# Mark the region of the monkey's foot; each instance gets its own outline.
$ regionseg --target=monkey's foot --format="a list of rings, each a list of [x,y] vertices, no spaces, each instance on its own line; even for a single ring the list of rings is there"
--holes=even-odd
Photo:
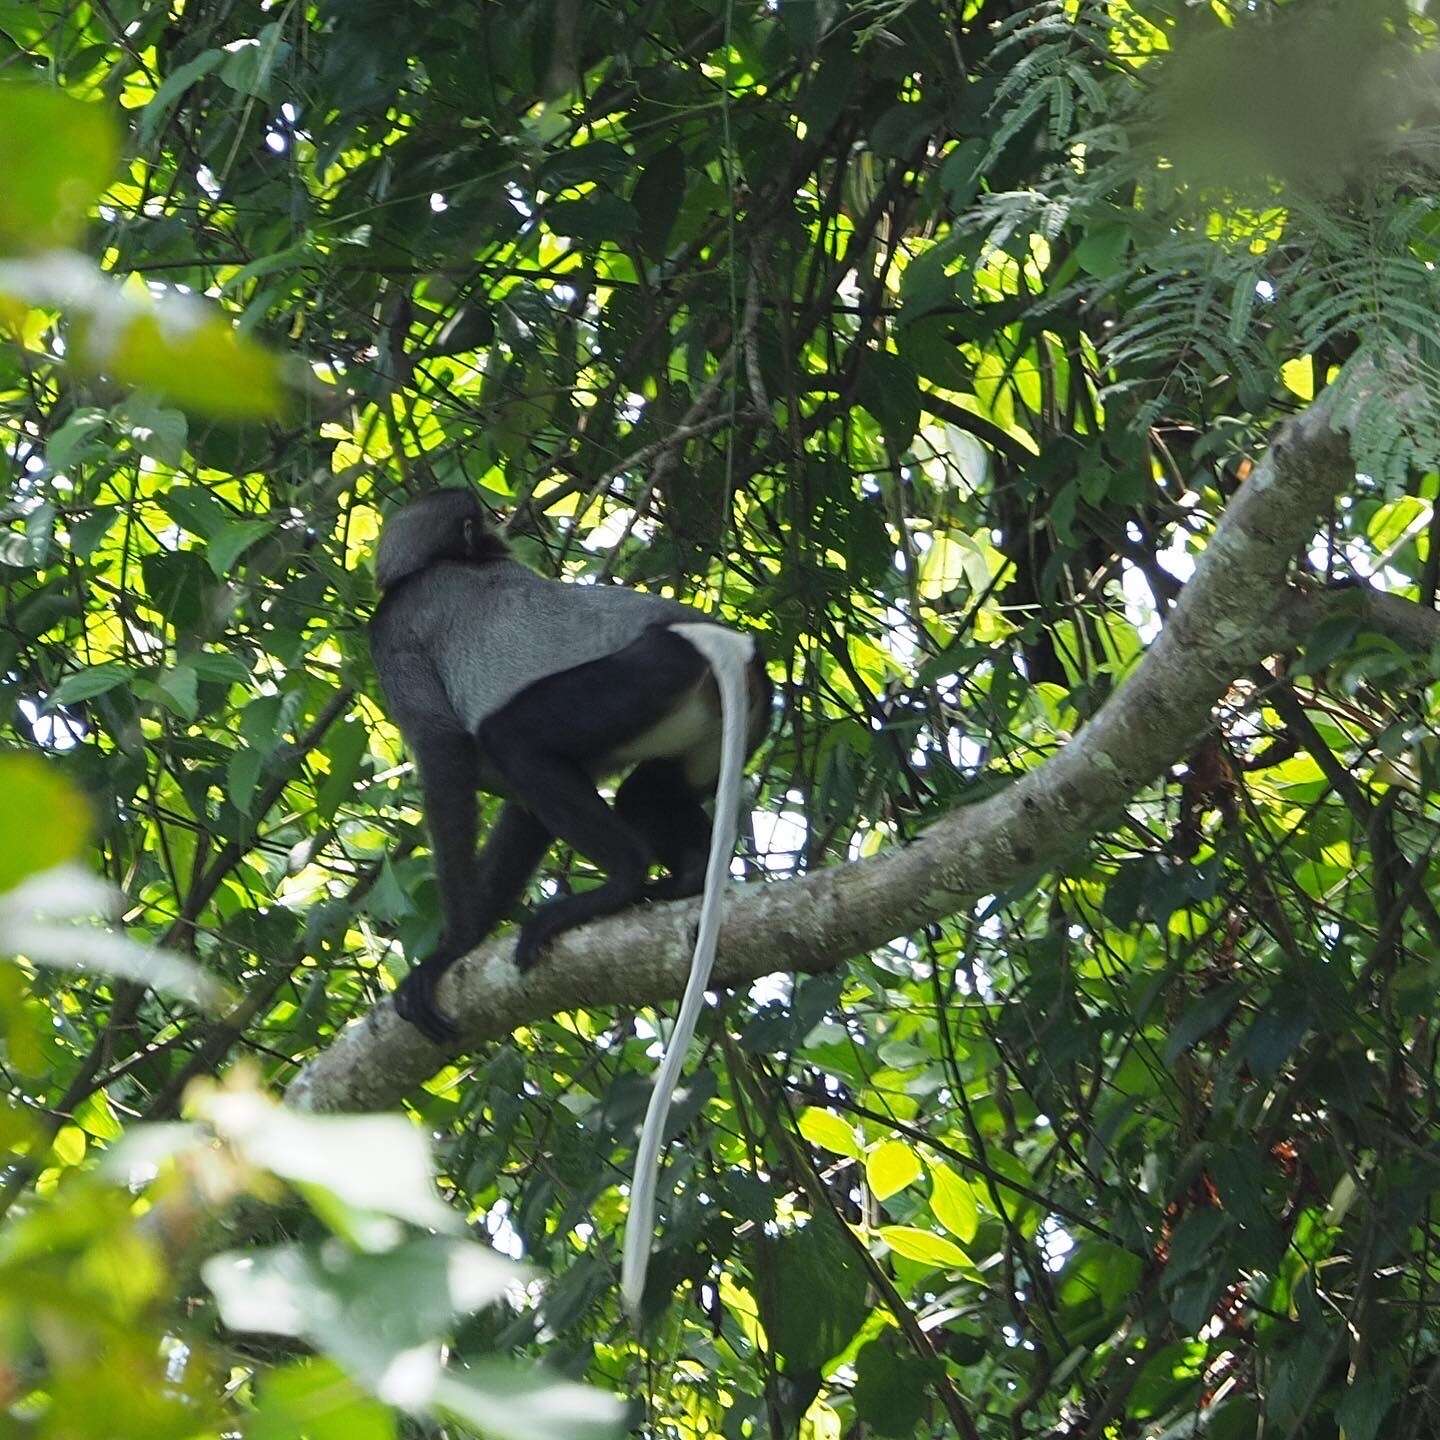
[[[394,1003],[397,1013],[421,1032],[427,1039],[438,1045],[447,1045],[460,1037],[458,1027],[438,1006],[435,995],[435,987],[439,976],[422,965],[410,970],[394,994]]]

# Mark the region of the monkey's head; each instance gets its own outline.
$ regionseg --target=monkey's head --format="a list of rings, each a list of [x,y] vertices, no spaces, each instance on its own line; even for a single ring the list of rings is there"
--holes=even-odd
[[[377,582],[383,592],[432,563],[445,560],[476,564],[506,556],[504,541],[490,528],[485,511],[471,492],[463,489],[440,489],[415,498],[385,521],[379,543],[375,566]]]

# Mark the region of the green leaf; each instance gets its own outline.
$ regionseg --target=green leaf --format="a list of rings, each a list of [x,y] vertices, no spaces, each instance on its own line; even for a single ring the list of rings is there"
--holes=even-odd
[[[1306,994],[1297,987],[1282,986],[1275,993],[1241,1040],[1236,1062],[1242,1059],[1248,1063],[1260,1079],[1268,1081],[1274,1077],[1309,1030],[1314,1018],[1309,1008]]]
[[[473,302],[462,306],[448,319],[429,348],[429,353],[436,355],[449,355],[471,351],[488,345],[495,336],[495,320],[489,309],[482,304]]]
[[[866,352],[860,369],[855,397],[876,420],[890,446],[899,453],[908,447],[918,428],[921,410],[920,392],[914,371],[901,357],[886,351],[872,350]]]
[[[157,498],[162,509],[179,525],[191,534],[207,539],[219,533],[232,522],[231,512],[208,488],[196,485],[175,485],[162,492]]]
[[[1231,1217],[1218,1208],[1207,1207],[1192,1211],[1185,1217],[1172,1238],[1166,1279],[1173,1275],[1179,1277],[1196,1270],[1204,1270],[1213,1264],[1216,1241],[1232,1224]]]
[[[1119,273],[1124,269],[1124,259],[1130,236],[1129,227],[1118,222],[1099,226],[1087,232],[1076,247],[1076,258],[1081,267],[1094,276],[1104,279]]]
[[[902,274],[900,290],[903,309],[903,323],[907,329],[930,311],[954,303],[956,286],[946,271],[959,252],[958,241],[953,239],[932,245],[909,263]],[[902,351],[906,347],[901,339]]]
[[[1314,674],[1327,667],[1349,648],[1361,630],[1362,624],[1360,617],[1343,613],[1329,616],[1319,622],[1307,636],[1304,643],[1302,661],[1291,666],[1292,674]]]
[[[73,525],[70,532],[71,551],[80,559],[88,559],[120,516],[119,506],[102,506],[95,509],[92,513]]]
[[[220,293],[225,294],[239,291],[249,282],[277,272],[297,268],[306,263],[312,253],[308,242],[299,242],[282,250],[260,257],[242,267],[222,284]]]
[[[808,1107],[800,1115],[798,1125],[801,1134],[810,1143],[822,1149],[859,1159],[863,1153],[852,1126],[833,1112],[819,1107]]]
[[[1178,1057],[1221,1023],[1238,1004],[1245,991],[1241,985],[1227,985],[1214,991],[1188,1006],[1167,1039],[1164,1054],[1165,1063],[1172,1066]]]
[[[390,1409],[371,1398],[329,1359],[310,1358],[260,1375],[257,1404],[245,1422],[245,1440],[292,1440],[303,1435],[308,1440],[394,1440],[397,1425]]]
[[[264,757],[252,748],[245,746],[232,752],[226,768],[226,791],[232,803],[243,814],[250,814],[250,808],[264,763]]]
[[[220,68],[220,78],[235,91],[262,99],[270,99],[271,80],[276,69],[290,53],[292,46],[282,38],[283,26],[277,22],[264,27],[257,38],[233,42],[227,46],[224,62]]]
[[[364,724],[357,718],[353,718],[333,730],[324,749],[330,764],[329,772],[317,793],[317,813],[326,821],[333,819],[341,803],[353,797],[359,767],[368,745],[368,733]]]
[[[867,1181],[876,1199],[883,1202],[921,1177],[923,1170],[920,1160],[911,1146],[901,1141],[892,1139],[884,1142],[871,1151],[866,1160]]]
[[[74,461],[87,458],[99,449],[99,435],[107,423],[107,416],[104,411],[93,407],[83,407],[74,411],[50,437],[45,446],[45,459],[53,472],[64,472]]]
[[[1140,1278],[1143,1267],[1140,1258],[1132,1252],[1104,1241],[1087,1241],[1074,1248],[1063,1269],[1058,1286],[1060,1296],[1067,1306],[1078,1306],[1098,1299],[1108,1314],[1120,1308],[1131,1295]]]
[[[539,188],[548,194],[557,195],[566,190],[587,183],[604,184],[629,173],[633,165],[632,157],[613,141],[593,140],[585,144],[571,145],[556,150],[543,162],[538,179]]]
[[[187,655],[187,662],[203,680],[229,682],[245,684],[251,680],[251,672],[238,655],[224,651],[205,651]]]
[[[621,240],[637,232],[641,225],[634,208],[619,196],[601,192],[593,192],[581,199],[551,202],[543,212],[546,225],[553,233],[593,244],[609,240]]]
[[[1395,1402],[1399,1398],[1394,1381],[1389,1376],[1370,1376],[1358,1380],[1349,1386],[1335,1412],[1335,1417],[1341,1425],[1343,1440],[1375,1440]]]
[[[1128,1414],[1148,1419],[1161,1413],[1192,1393],[1203,1363],[1203,1350],[1186,1343],[1172,1343],[1153,1350],[1143,1362],[1139,1378],[1135,1382],[1127,1406]]]
[[[987,149],[987,141],[982,138],[970,138],[959,143],[944,160],[939,173],[940,182],[953,208],[961,211],[970,204],[977,192],[982,172],[982,165]]]
[[[227,575],[240,557],[247,549],[274,529],[273,522],[266,520],[249,520],[228,522],[219,535],[210,541],[206,551],[206,559],[212,571],[219,577]]]
[[[381,865],[380,872],[376,882],[367,898],[365,907],[367,912],[383,923],[394,923],[413,914],[416,908],[396,875],[390,859],[387,855]]]
[[[876,1232],[896,1253],[923,1264],[950,1269],[961,1269],[971,1274],[975,1274],[975,1267],[966,1253],[954,1242],[918,1227],[891,1225],[878,1227]]]
[[[53,693],[51,699],[56,704],[69,704],[95,697],[119,686],[132,683],[135,678],[134,672],[119,662],[107,662],[100,665],[89,667],[67,675]]]
[[[217,48],[205,51],[170,74],[144,107],[139,128],[139,139],[142,146],[149,147],[167,117],[172,106],[197,80],[219,68],[227,60],[227,51]]]
[[[119,138],[115,124],[104,106],[80,101],[55,88],[10,80],[0,81],[0,192],[0,253],[42,252],[68,246],[78,240],[88,213],[114,173],[119,157]]]
[[[930,1202],[932,1212],[946,1229],[965,1244],[973,1240],[979,1225],[978,1209],[971,1186],[946,1165],[932,1160],[929,1165],[932,1183]]]
[[[632,198],[633,207],[639,217],[638,236],[642,250],[657,260],[665,255],[667,242],[684,199],[686,180],[684,151],[677,144],[663,150],[646,165],[635,185]]]
[[[867,1275],[850,1241],[839,1231],[837,1222],[828,1215],[816,1215],[804,1226],[779,1239],[761,1242],[757,1264],[769,1267],[771,1282],[757,1286],[762,1303],[762,1319],[773,1345],[791,1370],[819,1369],[844,1348],[866,1317]]]
[[[0,891],[7,891],[23,879],[79,857],[88,839],[93,819],[86,798],[53,766],[32,755],[0,754],[0,792],[6,799],[0,810]]]
[[[892,1332],[863,1345],[854,1360],[856,1378],[852,1394],[857,1414],[876,1435],[909,1439],[923,1415],[939,1371],[938,1361],[925,1362],[910,1348],[899,1343]]]
[[[155,683],[159,693],[166,698],[176,713],[189,720],[195,719],[198,713],[198,677],[193,667],[184,662],[164,672]]]
[[[178,466],[183,460],[187,437],[188,426],[184,412],[159,404],[147,396],[131,396],[125,403],[124,416],[130,427],[133,440],[142,454],[155,458],[170,466]]]

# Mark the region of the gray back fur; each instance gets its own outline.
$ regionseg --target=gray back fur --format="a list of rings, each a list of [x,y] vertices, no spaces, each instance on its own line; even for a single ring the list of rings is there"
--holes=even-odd
[[[485,522],[484,512],[472,494],[462,489],[443,489],[420,496],[387,518],[383,526],[375,563],[376,579],[382,591],[388,590],[402,580],[442,557],[456,555],[467,519],[481,527]]]
[[[430,654],[453,713],[467,732],[475,735],[480,724],[534,682],[615,653],[639,638],[652,625],[699,618],[696,612],[675,602],[618,587],[572,584],[546,579],[515,560],[497,560],[479,564],[441,563],[416,576],[377,619],[380,632],[404,633],[407,643]]]

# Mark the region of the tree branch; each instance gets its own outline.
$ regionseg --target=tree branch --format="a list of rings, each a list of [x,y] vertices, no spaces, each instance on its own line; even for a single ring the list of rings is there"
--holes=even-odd
[[[1316,519],[1354,478],[1335,387],[1307,412],[1284,427],[1226,510],[1158,639],[1097,716],[1050,760],[1003,790],[940,820],[913,842],[876,856],[779,883],[731,889],[714,977],[716,987],[742,985],[774,971],[819,972],[1069,860],[1127,801],[1189,750],[1233,680],[1276,649],[1274,613],[1284,598],[1288,562],[1314,535]],[[441,999],[472,1045],[568,1009],[647,1005],[676,997],[684,986],[697,905],[688,901],[638,909],[572,932],[554,942],[544,963],[522,979],[510,961],[513,940],[490,941],[454,967],[441,985]],[[367,1110],[394,1105],[455,1053],[424,1041],[385,1001],[340,1035],[332,1046],[303,1069],[288,1089],[290,1103],[313,1109]],[[1344,391],[1347,414],[1369,382],[1351,380]]]
[[[1440,642],[1440,612],[1404,597],[1378,590],[1359,580],[1334,584],[1321,588],[1292,588],[1276,609],[1275,620],[1288,642],[1298,643],[1323,620],[1352,616],[1360,628],[1383,636],[1406,650],[1427,654]]]

